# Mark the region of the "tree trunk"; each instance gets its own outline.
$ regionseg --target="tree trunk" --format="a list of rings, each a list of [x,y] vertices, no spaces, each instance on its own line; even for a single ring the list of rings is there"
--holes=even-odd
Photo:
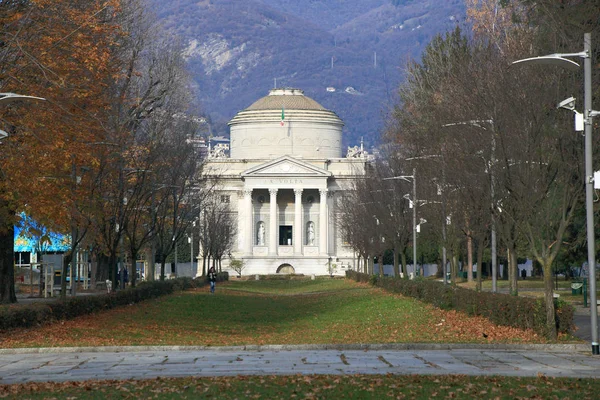
[[[375,256],[374,255],[370,257],[370,274],[373,275],[374,275]]]
[[[396,247],[393,248],[393,254],[392,252],[393,257],[394,271],[394,276],[399,278],[400,274],[399,264],[398,255],[399,257],[398,252]]]
[[[62,300],[66,300],[67,284],[67,274],[68,266],[71,262],[73,259],[73,254],[72,252],[67,254],[63,257],[63,262],[61,272],[61,282],[60,299]],[[70,282],[71,286],[73,285],[73,282]]]
[[[473,282],[473,240],[471,235],[469,231],[469,233],[467,240],[467,272],[468,282]]]
[[[453,251],[451,258],[451,276],[452,284],[455,286],[457,282],[458,274],[458,257]]]
[[[554,301],[552,269],[552,261],[544,260],[546,261],[542,264],[543,268],[545,293],[546,319],[546,327],[549,340],[556,340],[557,336],[555,313]],[[596,305],[592,305],[593,308]]]
[[[166,257],[164,257],[161,253],[160,260],[160,280],[163,281],[165,280],[165,271]]]
[[[517,255],[513,245],[507,248],[508,261],[507,259],[508,264],[509,286],[509,290],[510,294],[514,296],[518,296],[518,266]]]
[[[10,226],[0,227],[0,304],[8,304],[17,302],[14,279],[14,228],[11,223]],[[3,203],[2,206],[6,206]]]
[[[95,278],[96,282],[104,283],[108,279],[110,279],[110,268],[109,270],[110,261],[109,257],[102,253],[96,253],[96,263]]]
[[[407,257],[405,251],[401,252],[402,265],[402,269],[404,276],[405,279],[408,279],[407,266]]]
[[[135,287],[136,283],[137,267],[137,252],[133,251],[131,253],[131,261],[130,266],[131,264],[131,270],[129,276],[130,281],[131,283],[131,287]]]
[[[96,276],[98,267],[97,258],[90,250],[89,257],[91,258],[89,259],[90,263],[90,288],[96,288],[97,278]]]
[[[482,285],[483,263],[483,255],[484,251],[483,240],[481,237],[477,242],[477,263],[478,269],[477,267],[476,282],[476,291],[481,291],[482,289]]]
[[[206,256],[203,256],[202,271],[202,275],[200,276],[206,276],[206,272],[207,258]]]
[[[508,266],[507,271],[507,278],[509,285],[509,294],[512,294],[513,290],[513,272],[511,266],[511,252],[509,247],[507,245],[506,254],[507,262]]]
[[[145,272],[145,280],[150,281],[154,281],[155,277],[155,254],[152,248],[147,251],[146,256],[147,264],[148,266],[146,271]]]
[[[118,283],[117,280],[117,258],[115,254],[111,254],[109,257],[109,264],[108,262],[109,273],[110,279],[112,283],[112,291],[116,291]]]

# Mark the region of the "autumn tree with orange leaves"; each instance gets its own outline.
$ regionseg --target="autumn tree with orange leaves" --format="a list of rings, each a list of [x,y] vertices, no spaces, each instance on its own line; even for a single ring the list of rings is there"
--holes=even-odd
[[[0,181],[2,218],[0,222],[0,240],[2,251],[0,258],[0,302],[16,302],[13,283],[13,228],[15,211],[25,211],[41,223],[56,231],[69,232],[71,226],[79,217],[76,204],[85,198],[84,187],[75,183],[79,167],[97,164],[87,145],[104,139],[103,115],[110,102],[106,88],[115,71],[111,68],[111,49],[116,37],[120,34],[118,27],[110,21],[119,9],[118,0],[61,2],[42,0],[3,2],[0,18],[0,91],[35,95],[46,98],[46,102],[37,104],[20,102],[0,107],[0,116],[3,128],[12,135],[3,141],[0,163],[1,177]]]
[[[106,0],[63,2],[42,0],[3,2],[0,18],[0,91],[22,93],[44,97],[48,101],[38,104],[19,102],[6,107],[0,106],[0,128],[12,133],[3,143],[0,158],[0,303],[15,302],[13,260],[13,228],[16,212],[23,211],[48,228],[71,236],[71,250],[65,254],[62,272],[61,297],[66,297],[66,273],[80,243],[93,247],[100,258],[107,255],[110,262],[101,268],[116,284],[114,270],[119,242],[123,241],[130,217],[148,202],[153,185],[133,171],[148,171],[156,183],[162,180],[153,164],[161,164],[160,147],[170,140],[186,143],[181,137],[150,129],[154,121],[162,121],[186,114],[191,102],[184,63],[173,38],[163,34],[141,0]],[[151,232],[152,227],[144,222],[145,229]]]

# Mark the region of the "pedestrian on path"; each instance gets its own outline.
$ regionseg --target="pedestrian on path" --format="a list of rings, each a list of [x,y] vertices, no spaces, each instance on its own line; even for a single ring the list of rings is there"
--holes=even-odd
[[[210,268],[208,274],[208,279],[210,283],[210,293],[214,294],[215,290],[216,276],[216,272],[214,266]]]

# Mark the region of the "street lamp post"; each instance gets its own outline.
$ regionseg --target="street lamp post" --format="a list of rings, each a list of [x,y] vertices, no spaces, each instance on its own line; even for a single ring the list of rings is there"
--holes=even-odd
[[[446,228],[447,223],[446,206],[445,196],[442,191],[442,215],[443,219],[442,224],[442,239],[443,243],[442,252],[442,261],[443,267],[442,265],[443,281],[444,285],[448,285],[447,268],[447,250],[446,246],[447,238],[447,226]],[[443,187],[441,191],[445,190]]]
[[[413,215],[413,262],[415,277],[417,273],[417,218],[416,213],[417,199],[416,168],[413,168],[413,175],[394,176],[394,177],[383,178],[383,180],[394,180],[398,179],[407,181],[408,182],[412,182],[413,186],[413,197],[412,201]]]
[[[190,245],[190,259],[191,263],[190,266],[190,270],[193,270],[194,261],[193,242],[194,238],[193,240],[194,234],[193,236],[195,225],[196,227],[196,220],[194,220],[193,222],[192,220],[192,225],[190,230],[190,234],[188,237],[188,242]]]
[[[593,197],[594,183],[592,163],[592,118],[600,113],[592,110],[591,47],[591,33],[584,33],[584,51],[577,53],[554,54],[518,60],[511,64],[518,64],[522,63],[531,64],[547,64],[559,66],[572,70],[579,70],[579,64],[564,57],[578,57],[584,59],[584,111],[585,151],[585,172],[587,247],[589,274],[590,302],[592,350],[592,354],[600,355],[600,347],[598,341],[598,321],[596,293],[595,241],[593,211]]]
[[[446,230],[447,221],[445,195],[444,196],[446,178],[445,173],[445,164],[442,159],[442,186],[438,185],[438,191],[441,196],[442,214],[443,223],[442,226],[442,267],[443,281],[444,285],[448,285],[447,268],[447,250],[446,246],[447,238],[447,228]],[[408,158],[404,159],[407,161],[412,160],[424,159],[439,158],[443,158],[443,155],[427,155]]]
[[[19,100],[39,100],[44,101],[47,99],[39,97],[23,95],[12,93],[0,93],[0,103],[6,103],[13,102]],[[8,133],[0,129],[0,140],[6,138],[8,135]]]

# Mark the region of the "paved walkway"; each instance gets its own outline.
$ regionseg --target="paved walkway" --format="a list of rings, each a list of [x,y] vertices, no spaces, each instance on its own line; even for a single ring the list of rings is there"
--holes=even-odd
[[[571,345],[547,346],[491,346],[461,345],[465,348],[454,348],[450,345],[442,346],[426,345],[378,346],[374,345],[364,349],[355,346],[333,349],[322,346],[269,346],[251,349],[240,347],[203,349],[187,348],[142,348],[135,350],[128,348],[50,349],[0,350],[0,384],[8,384],[30,382],[57,382],[102,379],[147,379],[159,377],[264,375],[313,374],[415,374],[436,375],[459,374],[472,375],[535,376],[542,374],[548,376],[582,378],[600,378],[600,357],[591,355],[586,346]]]
[[[577,337],[590,343],[590,349],[591,347],[591,338],[592,334],[591,325],[591,321],[590,308],[577,307],[575,313],[574,318],[574,322],[578,329],[572,334]],[[600,336],[600,317],[598,320],[599,322],[598,326],[599,338]]]

